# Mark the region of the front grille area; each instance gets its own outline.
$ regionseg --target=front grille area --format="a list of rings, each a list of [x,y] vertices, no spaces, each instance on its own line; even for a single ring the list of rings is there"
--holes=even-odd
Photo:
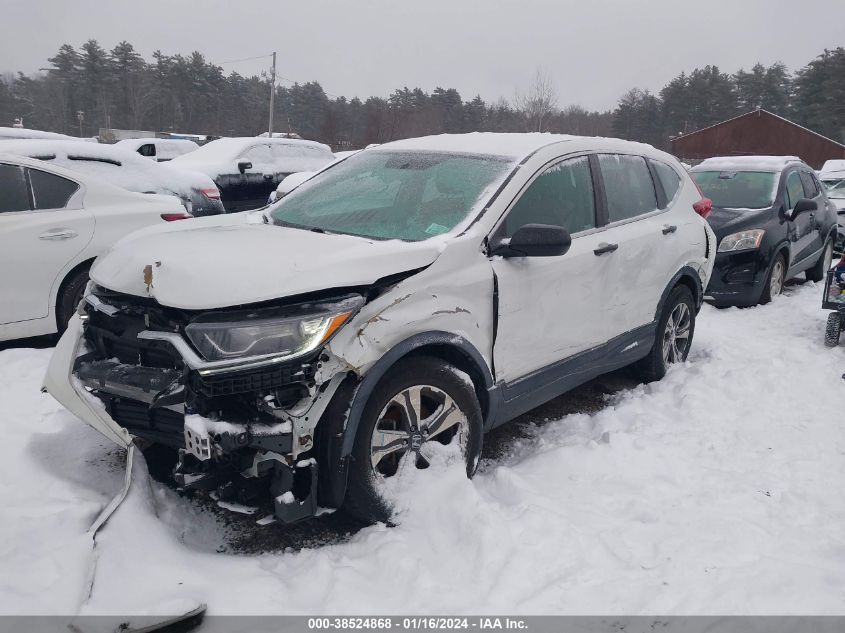
[[[89,351],[77,359],[75,371],[77,376],[105,405],[111,417],[134,435],[174,447],[184,447],[184,409],[204,415],[221,415],[227,420],[252,424],[265,422],[272,424],[279,421],[258,408],[257,401],[271,393],[278,405],[287,406],[306,396],[314,382],[318,352],[308,358],[282,365],[203,376],[186,368],[180,356],[168,342],[136,338],[144,330],[181,332],[194,314],[160,306],[151,300],[133,297],[97,288],[94,293],[100,301],[118,312],[111,314],[89,307],[83,333]]]
[[[181,412],[163,408],[150,409],[146,403],[126,398],[116,397],[105,394],[100,394],[100,398],[104,403],[109,414],[117,423],[124,427],[135,436],[176,448],[184,448],[184,416]]]

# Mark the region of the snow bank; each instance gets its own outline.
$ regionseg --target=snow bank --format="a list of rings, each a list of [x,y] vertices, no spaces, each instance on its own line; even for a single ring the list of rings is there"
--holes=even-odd
[[[81,144],[74,141],[24,140],[2,142],[3,152],[44,160],[52,165],[56,165],[103,179],[111,184],[127,190],[142,193],[176,194],[183,197],[189,197],[194,189],[216,188],[214,182],[205,174],[176,167],[170,163],[157,163],[144,158],[138,154],[116,145],[94,144]]]
[[[217,520],[167,488],[145,484],[142,461],[128,498],[99,535],[97,576],[93,595],[83,613],[154,612],[169,603],[209,603],[209,614],[263,613],[636,614],[844,614],[845,558],[842,535],[845,530],[845,428],[843,424],[845,349],[823,348],[824,311],[819,310],[820,284],[807,284],[760,308],[718,311],[706,305],[699,318],[692,358],[658,383],[615,393],[595,414],[577,413],[537,426],[524,423],[504,458],[483,461],[478,476],[469,482],[448,454],[435,466],[437,477],[397,480],[404,493],[398,527],[373,526],[321,546],[256,555],[231,554]],[[67,612],[80,596],[87,560],[83,531],[120,483],[121,474],[104,441],[37,389],[49,351],[16,349],[0,352],[0,419],[5,439],[0,445],[0,503],[5,511],[0,531],[0,613]],[[294,530],[275,522],[256,530]]]

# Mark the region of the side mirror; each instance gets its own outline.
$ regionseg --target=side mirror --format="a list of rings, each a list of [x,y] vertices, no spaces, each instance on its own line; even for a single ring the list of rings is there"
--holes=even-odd
[[[802,213],[815,211],[819,208],[817,204],[814,200],[803,198],[798,200],[793,209],[788,214],[788,219],[794,220]]]
[[[245,161],[240,161],[242,162],[238,162],[238,168],[240,173],[243,174],[247,169],[251,169],[253,165],[252,164],[251,162]]]
[[[571,234],[564,228],[559,226],[540,224],[528,224],[519,228],[510,239],[506,238],[491,249],[490,254],[507,258],[518,257],[539,257],[564,255],[569,249],[571,245]]]

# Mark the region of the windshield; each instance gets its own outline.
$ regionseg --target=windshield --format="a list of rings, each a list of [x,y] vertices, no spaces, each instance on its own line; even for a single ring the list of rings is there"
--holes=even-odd
[[[501,157],[434,152],[389,151],[367,150],[346,159],[295,190],[269,209],[268,214],[274,223],[380,239],[399,239],[409,241],[420,241],[450,231],[466,218],[485,190],[505,176],[511,161]]]
[[[739,171],[699,171],[691,174],[705,196],[712,200],[713,206],[731,209],[760,209],[773,206],[777,173],[769,172]]]
[[[825,186],[828,197],[833,198],[845,198],[845,179],[838,179],[834,180],[821,180],[822,184]]]

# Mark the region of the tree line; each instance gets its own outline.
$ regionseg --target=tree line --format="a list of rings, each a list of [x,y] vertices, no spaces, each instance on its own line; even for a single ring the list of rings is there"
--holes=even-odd
[[[317,81],[275,86],[274,131],[291,132],[341,148],[354,148],[401,138],[446,132],[491,131],[541,131],[627,138],[666,147],[670,138],[760,107],[794,120],[822,134],[841,141],[845,130],[845,49],[841,48],[823,53],[793,75],[783,64],[760,65],[728,75],[714,65],[678,75],[656,94],[635,87],[624,94],[613,111],[589,111],[575,104],[559,109],[550,78],[538,71],[526,92],[488,104],[479,95],[465,101],[456,88],[397,88],[386,98],[373,96],[365,99],[328,95]],[[50,67],[39,75],[8,74],[0,79],[0,126],[21,118],[26,127],[86,136],[96,135],[101,127],[181,132],[228,136],[252,136],[267,130],[270,83],[266,75],[245,76],[210,62],[200,53],[169,55],[157,51],[146,61],[129,42],[122,42],[109,51],[92,38],[78,48],[65,43],[49,61]]]

